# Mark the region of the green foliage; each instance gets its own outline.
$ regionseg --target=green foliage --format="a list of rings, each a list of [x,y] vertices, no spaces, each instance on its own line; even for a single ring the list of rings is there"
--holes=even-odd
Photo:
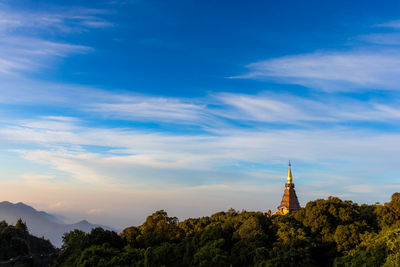
[[[376,211],[376,212],[378,219],[378,223],[380,228],[395,227],[400,227],[400,193],[394,193],[391,198],[391,200],[389,203],[385,203],[382,207],[382,205],[377,206]]]
[[[336,229],[334,235],[335,243],[336,241],[338,251],[348,251],[352,249],[361,242],[361,236],[367,227],[366,223],[364,222],[358,222],[354,223],[345,225],[339,225]]]
[[[184,252],[183,246],[181,244],[177,244],[165,242],[160,245],[155,247],[150,247],[146,249],[145,254],[144,260],[145,266],[185,266],[180,264],[181,256]]]
[[[388,266],[400,266],[400,228],[394,228],[392,229],[386,229],[378,234],[372,233],[368,233],[363,236],[363,240],[356,250],[353,251],[346,256],[336,259],[335,264],[337,266]]]
[[[40,259],[44,254],[46,258],[51,259],[51,257],[56,251],[49,241],[33,236],[28,233],[28,229],[25,223],[24,224],[20,218],[15,226],[9,225],[4,221],[0,222],[0,261],[10,265],[12,261],[13,266],[17,266],[20,264],[27,264],[22,260],[29,259],[31,266],[36,266],[35,264],[41,265],[44,261]]]
[[[89,267],[94,266],[103,267],[110,266],[110,261],[121,252],[118,249],[114,248],[108,243],[104,243],[101,245],[93,245],[87,248],[81,253],[81,257],[79,259],[77,266],[82,267]]]
[[[227,212],[219,212],[208,217],[187,219],[181,222],[175,217],[169,217],[165,211],[161,210],[150,215],[142,225],[128,227],[118,234],[98,228],[87,234],[78,230],[65,234],[63,246],[58,255],[56,266],[171,266],[175,267],[192,266],[344,266],[399,266],[400,252],[400,227],[398,213],[400,209],[400,194],[395,193],[390,202],[383,205],[358,205],[350,201],[344,201],[334,197],[309,202],[304,208],[294,215],[270,217],[260,212],[238,212],[232,209]],[[13,242],[23,251],[24,245],[18,241]],[[8,227],[0,223],[0,229]]]
[[[65,234],[63,237],[63,245],[59,253],[56,261],[56,265],[61,266],[98,266],[96,265],[89,265],[97,260],[98,260],[98,264],[106,264],[112,257],[105,259],[104,261],[96,258],[106,258],[106,255],[110,255],[112,250],[116,254],[112,256],[117,256],[124,246],[124,242],[121,237],[114,232],[105,230],[101,228],[93,228],[89,234],[77,229]]]
[[[361,210],[358,205],[350,201],[343,201],[335,197],[329,197],[327,200],[321,199],[307,203],[305,208],[296,213],[295,218],[311,230],[311,233],[315,234],[317,238],[321,238],[322,242],[334,242],[336,229],[340,225],[348,225],[358,221],[364,222],[364,221],[361,215]]]
[[[15,226],[15,228],[19,231],[23,233],[28,233],[28,229],[26,223],[23,222],[21,218],[17,221],[17,222]]]
[[[130,227],[126,228],[122,231],[120,235],[124,242],[132,246],[133,247],[135,247],[139,245],[139,241],[137,239],[141,234],[140,228],[133,226]]]
[[[273,245],[272,249],[268,250],[268,255],[261,259],[256,263],[260,266],[316,266],[315,260],[313,257],[313,252],[316,245],[305,227],[291,216],[275,216],[273,222],[277,229],[277,238]]]
[[[224,249],[224,239],[221,238],[216,240],[211,241],[206,244],[199,249],[194,256],[193,262],[195,266],[205,267],[212,266],[229,266],[229,262],[227,253]]]

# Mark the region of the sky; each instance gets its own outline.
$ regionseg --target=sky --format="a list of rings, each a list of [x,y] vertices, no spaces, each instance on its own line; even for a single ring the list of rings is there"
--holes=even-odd
[[[227,1],[162,0],[50,1],[0,0],[0,182],[1,200],[26,203],[37,209],[64,216],[69,223],[85,219],[91,222],[119,228],[141,224],[149,214],[161,209],[180,219],[205,216],[227,209],[259,211],[275,210],[281,200],[287,173],[287,164],[290,159],[297,195],[302,206],[312,200],[334,196],[360,203],[388,202],[392,193],[400,190],[398,171],[400,163],[400,1]]]

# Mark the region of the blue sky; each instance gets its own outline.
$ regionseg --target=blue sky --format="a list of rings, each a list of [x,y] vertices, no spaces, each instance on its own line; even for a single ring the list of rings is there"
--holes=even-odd
[[[301,204],[332,195],[362,203],[386,202],[400,186],[396,167],[400,164],[398,153],[400,146],[400,28],[399,3],[395,1],[323,1],[145,1],[17,1],[0,1],[0,184],[4,200],[27,203],[39,209],[67,216],[71,221],[86,218],[94,222],[121,228],[139,224],[155,210],[163,209],[180,218],[204,216],[228,208],[266,211],[278,207],[283,192],[288,159],[292,160],[294,179]]]

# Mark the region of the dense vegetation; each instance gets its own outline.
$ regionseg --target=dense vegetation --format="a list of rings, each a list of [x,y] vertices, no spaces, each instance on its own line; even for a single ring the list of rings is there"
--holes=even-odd
[[[345,266],[400,266],[400,193],[394,193],[390,203],[370,205],[358,205],[350,201],[343,201],[334,197],[312,201],[296,214],[288,216],[268,216],[260,212],[239,212],[232,210],[217,213],[209,217],[190,219],[180,222],[174,217],[168,217],[167,213],[161,210],[149,216],[141,226],[128,227],[119,234],[96,227],[89,234],[76,230],[64,235],[62,248],[56,251],[49,241],[30,235],[26,226],[20,219],[15,226],[0,221],[0,266],[43,266],[52,260],[52,256],[56,255],[54,265],[59,266]]]
[[[269,217],[260,212],[237,212],[233,210],[217,213],[209,217],[190,219],[180,222],[174,217],[168,217],[167,213],[161,210],[149,216],[141,226],[128,227],[119,234],[99,228],[93,229],[88,235],[78,229],[64,235],[64,243],[56,261],[56,266],[263,266],[400,266],[400,193],[394,193],[390,202],[383,205],[358,205],[350,201],[344,201],[334,197],[309,202],[303,209],[294,215]]]
[[[21,266],[40,266],[47,262],[51,262],[52,256],[55,256],[56,251],[52,244],[49,241],[42,238],[38,238],[29,234],[26,224],[20,219],[17,222],[15,226],[9,225],[4,221],[0,222],[0,266]]]

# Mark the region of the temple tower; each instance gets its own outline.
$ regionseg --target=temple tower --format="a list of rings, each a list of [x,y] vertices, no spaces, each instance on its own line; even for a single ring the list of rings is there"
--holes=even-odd
[[[281,204],[278,208],[278,211],[273,214],[280,215],[292,214],[294,213],[301,209],[298,200],[296,193],[294,189],[295,186],[293,182],[293,178],[291,170],[291,165],[290,160],[288,166],[289,166],[287,178],[287,181],[285,185],[285,189],[284,194],[282,198]]]

